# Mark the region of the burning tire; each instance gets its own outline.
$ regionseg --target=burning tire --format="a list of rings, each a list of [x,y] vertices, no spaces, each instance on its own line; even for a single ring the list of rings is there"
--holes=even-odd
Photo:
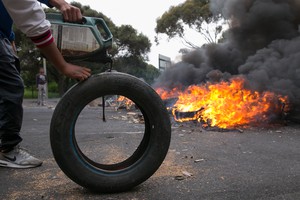
[[[58,104],[53,114],[50,129],[50,139],[52,151],[55,159],[62,171],[71,179],[78,184],[88,189],[99,192],[119,192],[128,190],[142,183],[155,173],[164,160],[169,148],[171,133],[169,117],[164,105],[161,99],[151,87],[142,81],[132,76],[121,73],[113,72],[106,72],[91,77],[86,81],[77,84],[66,93]],[[97,102],[94,109],[88,108],[87,114],[83,117],[79,117],[83,111],[90,103],[101,97],[111,96],[114,95],[121,95],[131,100],[138,107],[143,118],[143,131],[134,133],[141,138],[135,148],[131,151],[130,155],[120,161],[103,163],[104,158],[100,156],[103,151],[108,140],[112,140],[125,135],[123,133],[116,136],[110,136],[107,134],[118,134],[114,132],[104,133],[97,129],[94,134],[90,136],[83,135],[82,132],[93,127],[98,125],[98,122],[93,122],[91,127],[87,123],[81,130],[77,129],[77,123],[86,116],[90,115],[92,111],[96,110],[109,109],[113,112],[112,107],[106,108],[103,103],[101,108]],[[90,142],[98,142],[94,148],[86,150]],[[118,149],[122,146],[132,147],[124,143],[116,146],[112,150]],[[99,158],[91,158],[86,152],[97,151],[92,154]],[[118,157],[116,152],[109,158],[112,159]],[[94,139],[93,137],[103,135],[102,139]],[[128,144],[131,142],[136,139],[131,139]],[[115,130],[113,125],[110,129]],[[134,126],[140,126],[140,123]]]

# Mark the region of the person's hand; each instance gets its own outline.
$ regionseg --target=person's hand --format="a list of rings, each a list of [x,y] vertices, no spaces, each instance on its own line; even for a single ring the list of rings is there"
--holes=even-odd
[[[82,20],[82,15],[80,9],[76,7],[71,5],[64,0],[50,0],[49,3],[58,9],[59,9],[62,14],[65,21],[68,22],[81,22]]]
[[[68,77],[74,79],[81,81],[82,81],[90,77],[91,73],[91,70],[89,68],[83,67],[82,67],[68,63],[67,63],[65,67],[61,70],[62,73]]]
[[[54,42],[50,44],[41,48],[39,48],[43,55],[52,63],[55,68],[63,74],[70,78],[79,80],[80,81],[87,79],[91,74],[91,70],[88,68],[79,66],[66,62],[62,55],[58,49],[55,43]]]

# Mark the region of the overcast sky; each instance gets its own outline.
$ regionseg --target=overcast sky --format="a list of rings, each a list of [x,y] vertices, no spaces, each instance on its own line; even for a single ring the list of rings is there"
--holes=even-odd
[[[185,2],[185,0],[147,0],[149,1],[141,0],[129,0],[125,1],[115,0],[76,0],[83,5],[89,5],[93,9],[99,12],[101,12],[112,20],[115,24],[119,26],[123,24],[127,24],[132,25],[140,34],[140,32],[147,36],[151,41],[152,45],[151,52],[149,55],[149,63],[157,67],[158,67],[158,54],[162,54],[171,58],[172,62],[178,60],[179,53],[177,52],[182,48],[185,46],[177,39],[173,39],[168,42],[166,36],[162,37],[165,39],[160,41],[160,45],[157,46],[154,41],[155,33],[154,29],[156,25],[156,19],[161,16],[164,12],[168,10],[170,6],[175,6],[181,3]],[[67,0],[67,2],[71,2],[74,0]]]

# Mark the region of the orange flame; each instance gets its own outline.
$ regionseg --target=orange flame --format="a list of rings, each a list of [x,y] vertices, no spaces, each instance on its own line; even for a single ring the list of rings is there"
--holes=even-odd
[[[179,88],[174,88],[170,91],[167,91],[162,88],[158,88],[157,87],[156,92],[159,94],[162,99],[166,99],[170,98],[177,97],[181,92]]]
[[[130,109],[134,104],[134,102],[127,98],[123,96],[119,96],[117,100],[118,102],[126,106],[126,109]]]
[[[184,91],[180,92],[174,89],[170,92],[161,91],[161,89],[157,90],[163,99],[168,98],[168,95],[173,98],[176,93],[178,99],[172,109],[172,112],[175,120],[180,122],[194,120],[202,121],[212,126],[216,126],[220,128],[232,128],[234,127],[248,125],[252,123],[265,121],[269,119],[271,113],[278,113],[281,111],[282,107],[281,103],[287,103],[288,99],[287,98],[276,94],[272,92],[268,92],[260,93],[256,91],[252,91],[244,88],[245,81],[242,77],[237,77],[228,82],[223,81],[217,84],[212,84],[210,83],[202,85],[194,85],[190,86]],[[185,112],[194,112],[193,116],[187,117],[179,118],[176,113],[182,113]]]

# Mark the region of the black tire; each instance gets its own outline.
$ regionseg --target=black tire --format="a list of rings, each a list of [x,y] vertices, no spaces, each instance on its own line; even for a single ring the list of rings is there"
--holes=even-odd
[[[55,159],[62,171],[72,180],[78,184],[90,190],[98,192],[120,192],[128,190],[140,184],[145,181],[155,173],[162,163],[168,151],[171,135],[170,119],[167,111],[162,101],[158,95],[149,85],[137,78],[126,74],[115,72],[105,72],[91,77],[86,81],[78,83],[65,94],[56,107],[52,117],[50,128],[50,139],[52,151]],[[105,165],[92,161],[83,154],[77,144],[74,128],[78,117],[83,108],[90,102],[95,99],[100,97],[115,94],[122,95],[132,100],[141,111],[143,115],[145,123],[145,129],[143,137],[135,152],[126,160],[118,163]]]

